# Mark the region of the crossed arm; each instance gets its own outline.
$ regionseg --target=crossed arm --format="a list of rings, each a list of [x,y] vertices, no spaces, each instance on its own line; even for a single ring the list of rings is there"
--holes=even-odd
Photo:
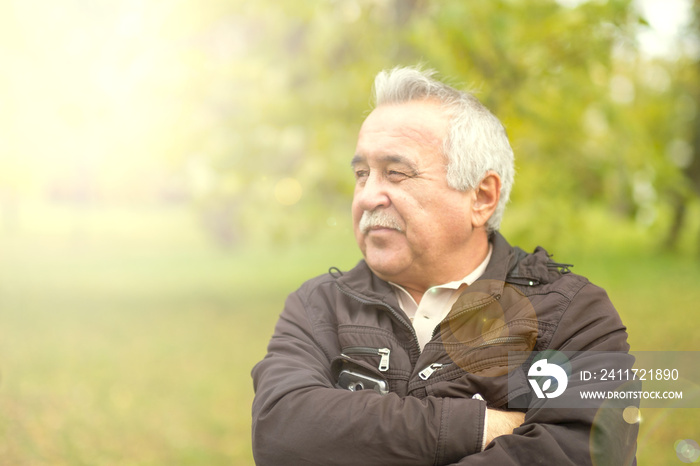
[[[252,371],[256,394],[253,404],[253,452],[258,465],[415,465],[486,465],[491,464],[510,465],[547,463],[569,465],[591,464],[591,456],[600,455],[621,460],[614,464],[624,464],[630,453],[633,457],[636,431],[614,419],[604,422],[598,418],[595,410],[580,409],[564,410],[541,409],[520,413],[487,409],[483,401],[468,398],[400,397],[394,393],[383,396],[371,390],[352,392],[335,388],[327,356],[318,343],[319,333],[313,333],[302,302],[297,302],[282,314],[266,356]],[[598,322],[611,327],[611,333],[601,338],[602,350],[624,336],[624,331],[608,322]],[[591,442],[594,422],[600,438],[609,440],[596,445]],[[585,330],[592,322],[581,321],[578,326]],[[485,431],[487,448],[482,451]],[[290,300],[299,300],[299,296],[291,295]],[[589,349],[596,349],[597,345],[591,344]]]

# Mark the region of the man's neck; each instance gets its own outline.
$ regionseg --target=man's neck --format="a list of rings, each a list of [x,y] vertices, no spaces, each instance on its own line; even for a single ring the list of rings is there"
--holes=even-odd
[[[491,248],[489,241],[486,239],[483,246],[478,248],[478,253],[471,252],[468,257],[461,260],[457,259],[452,262],[453,267],[445,267],[440,270],[440,273],[432,275],[435,278],[431,281],[399,283],[411,296],[418,305],[426,291],[433,287],[443,285],[450,282],[462,280],[480,267],[489,255]]]

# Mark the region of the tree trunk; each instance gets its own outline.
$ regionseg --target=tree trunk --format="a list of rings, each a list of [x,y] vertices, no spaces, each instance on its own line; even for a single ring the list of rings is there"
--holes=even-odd
[[[674,250],[677,248],[679,237],[684,225],[687,212],[687,205],[689,200],[687,196],[684,196],[676,192],[677,193],[673,193],[673,210],[674,208],[673,220],[665,241],[664,248],[667,250]]]

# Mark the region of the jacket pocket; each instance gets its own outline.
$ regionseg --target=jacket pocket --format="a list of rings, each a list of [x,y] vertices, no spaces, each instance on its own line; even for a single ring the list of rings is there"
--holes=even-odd
[[[463,359],[472,353],[482,350],[491,348],[495,349],[494,353],[495,357],[486,357],[472,362],[470,366],[470,372],[475,373],[493,368],[494,364],[500,364],[496,367],[507,367],[508,361],[508,356],[513,351],[523,351],[523,346],[529,347],[529,339],[524,336],[518,335],[513,336],[503,336],[480,342],[474,346],[466,348],[462,355]],[[427,380],[437,373],[437,375],[444,374],[442,378],[450,378],[450,376],[458,375],[465,372],[465,368],[459,364],[452,362],[446,363],[432,363],[420,371],[418,375],[420,379]],[[504,355],[505,350],[509,352]],[[505,361],[505,366],[501,365]]]
[[[435,353],[434,363],[427,364],[418,370],[418,377],[411,380],[408,392],[443,397],[472,397],[478,395],[484,399],[489,407],[502,407],[508,402],[509,397],[520,396],[527,388],[526,380],[519,375],[521,365],[527,360],[536,345],[538,334],[538,322],[531,319],[518,319],[497,327],[464,341],[455,341],[452,334],[444,335],[439,339],[427,344],[424,353]]]
[[[350,347],[344,348],[343,347],[341,355],[350,356],[367,356],[373,359],[378,359],[377,368],[380,372],[387,372],[390,367],[390,358],[391,350],[388,348],[377,348],[357,346]]]
[[[369,390],[373,390],[383,395],[388,394],[390,386],[388,379],[373,366],[359,361],[352,360],[346,355],[340,355],[331,362],[331,372],[336,388],[344,389],[352,391]]]
[[[339,356],[356,362],[370,368],[389,382],[389,390],[396,393],[400,396],[405,396],[409,378],[413,369],[410,356],[405,345],[400,342],[392,332],[383,328],[353,325],[340,325],[338,329]]]
[[[538,326],[537,321],[530,319],[518,319],[474,337],[466,341],[454,341],[451,334],[444,335],[441,342],[442,349],[456,365],[460,367],[464,372],[489,377],[495,377],[509,373],[510,368],[524,362],[535,347],[538,335]]]

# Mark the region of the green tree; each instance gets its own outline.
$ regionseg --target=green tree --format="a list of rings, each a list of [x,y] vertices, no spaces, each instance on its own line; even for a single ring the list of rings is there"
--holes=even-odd
[[[173,156],[204,180],[196,204],[212,231],[223,240],[252,236],[274,242],[306,237],[335,218],[346,218],[353,182],[348,168],[358,127],[369,108],[368,99],[372,77],[382,68],[423,62],[460,86],[467,86],[505,122],[515,150],[518,171],[511,214],[538,218],[537,241],[552,243],[586,229],[585,206],[600,204],[612,215],[636,221],[643,229],[660,223],[665,217],[657,215],[677,204],[687,206],[695,162],[684,168],[678,164],[691,137],[683,107],[693,94],[695,80],[686,62],[646,57],[638,48],[634,36],[646,24],[630,0],[579,3],[574,7],[552,0],[497,0],[484,2],[441,1],[329,1],[216,3],[217,7],[196,19],[198,25],[187,56],[194,73],[186,97],[198,121],[173,149]],[[536,241],[527,221],[512,227],[525,242]],[[678,228],[670,224],[669,242]]]

